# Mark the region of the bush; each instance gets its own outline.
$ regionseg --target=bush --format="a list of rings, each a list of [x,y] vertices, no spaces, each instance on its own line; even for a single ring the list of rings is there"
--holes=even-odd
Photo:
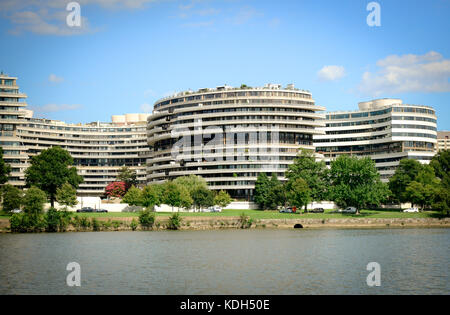
[[[144,210],[146,211],[142,211],[139,215],[139,222],[144,229],[148,229],[152,228],[155,222],[155,213],[150,211],[151,210]]]
[[[50,208],[45,215],[45,230],[48,232],[65,232],[70,221],[70,214],[66,211],[59,211],[54,208]]]
[[[182,219],[179,213],[174,213],[170,218],[169,216],[169,220],[167,225],[167,229],[172,230],[176,230],[180,228]]]
[[[96,218],[92,218],[91,220],[91,224],[93,231],[99,231],[101,230],[101,226],[99,222]]]
[[[131,223],[130,224],[131,229],[134,231],[137,229],[138,225],[138,223],[136,219],[134,218],[133,218]]]
[[[86,217],[81,217],[79,221],[80,227],[85,230],[86,229],[90,227],[90,222],[88,218]]]
[[[104,229],[106,230],[110,229],[112,224],[110,219],[106,220],[108,221],[103,221],[102,224]]]
[[[253,219],[252,219],[243,212],[240,216],[239,221],[240,227],[243,229],[250,228],[253,222]]]
[[[22,213],[18,214],[13,214],[10,218],[10,225],[11,231],[17,233],[26,232],[26,228],[25,230],[23,224],[23,218],[24,214]]]
[[[116,231],[118,230],[121,225],[121,222],[119,221],[112,221],[112,225]]]
[[[10,227],[12,232],[20,233],[33,232],[40,232],[45,228],[46,224],[41,215],[31,215],[24,213],[20,213],[18,214],[13,214],[10,219]]]

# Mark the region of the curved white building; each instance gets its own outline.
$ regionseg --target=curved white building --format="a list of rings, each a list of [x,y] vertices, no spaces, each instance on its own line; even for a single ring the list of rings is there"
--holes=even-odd
[[[316,112],[323,111],[323,107],[316,106],[309,91],[295,89],[293,85],[283,88],[279,85],[269,84],[260,88],[222,86],[215,89],[202,89],[196,92],[188,91],[157,101],[154,106],[154,112],[148,119],[148,143],[150,147],[150,156],[148,160],[147,177],[148,182],[159,182],[178,177],[193,174],[203,176],[211,189],[228,191],[232,197],[250,200],[253,195],[255,181],[260,172],[265,172],[269,175],[275,172],[282,181],[285,170],[295,157],[300,148],[314,149],[312,139],[313,135],[322,133],[316,128],[324,125],[320,119],[325,116]]]
[[[25,184],[25,171],[29,164],[30,157],[39,153],[43,150],[55,146],[59,146],[68,151],[73,158],[79,174],[84,177],[84,183],[80,184],[77,193],[82,196],[101,196],[104,192],[104,188],[117,177],[119,169],[124,165],[136,170],[138,182],[144,185],[146,181],[146,160],[148,156],[148,148],[146,134],[146,122],[147,114],[137,114],[115,115],[110,123],[68,124],[60,121],[36,118],[32,118],[32,112],[25,109],[26,103],[19,101],[27,96],[18,92],[19,88],[16,83],[17,78],[5,76],[0,76],[0,121],[1,139],[0,144],[4,151],[4,160],[12,166],[9,183],[22,188]]]
[[[428,163],[436,152],[437,136],[437,119],[434,109],[428,106],[403,104],[401,99],[379,99],[371,101],[359,103],[359,111],[330,112],[326,114],[325,122],[324,135],[314,135],[314,142],[317,153],[323,154],[327,165],[333,159],[342,154],[371,157],[375,162],[382,179],[386,181],[393,174],[401,159],[406,158],[416,159],[423,163]]]

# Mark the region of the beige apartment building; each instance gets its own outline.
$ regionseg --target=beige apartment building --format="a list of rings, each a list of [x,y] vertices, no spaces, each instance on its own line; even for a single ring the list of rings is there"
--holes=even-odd
[[[415,159],[422,163],[429,163],[437,149],[437,117],[434,109],[428,106],[404,104],[401,99],[379,99],[360,103],[358,111],[327,112],[325,120],[324,135],[314,135],[314,141],[316,152],[323,155],[327,165],[332,160],[343,154],[352,155],[363,157],[367,156],[374,160],[383,181],[387,181],[395,172],[400,160],[406,158]]]
[[[437,134],[437,149],[438,151],[445,150],[450,150],[450,131],[438,131]]]
[[[203,176],[212,190],[227,190],[232,197],[243,200],[252,200],[255,182],[259,173],[264,172],[270,175],[275,172],[280,180],[284,180],[284,173],[301,148],[314,150],[313,135],[322,133],[316,129],[323,125],[324,114],[317,113],[326,109],[316,105],[310,92],[297,89],[291,84],[284,88],[277,84],[268,84],[263,87],[252,88],[245,86],[237,87],[223,86],[211,89],[207,88],[196,91],[187,91],[159,100],[155,103],[153,113],[148,119],[148,144],[150,148],[150,157],[148,161],[147,179],[150,184],[192,174]]]
[[[127,166],[136,171],[139,184],[146,184],[146,161],[148,154],[148,150],[146,134],[146,121],[148,114],[129,114],[112,116],[112,121],[107,123],[97,122],[82,124],[69,124],[60,121],[37,118],[33,118],[33,111],[26,109],[27,105],[24,101],[27,96],[19,91],[16,78],[1,74],[0,79],[0,144],[4,151],[4,159],[12,168],[9,183],[22,188],[25,184],[25,171],[29,165],[30,158],[45,149],[55,146],[60,146],[71,154],[78,172],[84,179],[77,192],[81,196],[101,196],[104,192],[104,188],[117,177],[118,171],[122,166]]]

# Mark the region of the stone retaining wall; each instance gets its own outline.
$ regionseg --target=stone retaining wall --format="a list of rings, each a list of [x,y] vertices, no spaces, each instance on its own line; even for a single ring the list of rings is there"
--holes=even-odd
[[[414,227],[450,227],[450,218],[439,219],[433,218],[395,218],[391,219],[369,218],[344,218],[340,219],[259,219],[253,220],[251,228],[264,228],[293,229],[296,224],[300,224],[304,228],[391,228]],[[201,230],[224,229],[236,229],[241,227],[241,223],[239,217],[183,217],[181,224],[180,230]],[[117,221],[121,222],[120,228],[115,229],[112,226],[109,230],[131,230],[130,224],[133,218],[131,217],[111,217],[109,218],[97,218],[98,221]],[[157,217],[154,230],[166,230],[167,217]],[[0,219],[0,232],[8,232],[9,228],[9,221],[6,219]],[[71,225],[69,231],[75,230]],[[133,217],[137,220],[139,218]]]

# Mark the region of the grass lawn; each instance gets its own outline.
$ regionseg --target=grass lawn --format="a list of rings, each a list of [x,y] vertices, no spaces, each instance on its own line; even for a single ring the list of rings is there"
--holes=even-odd
[[[244,213],[254,219],[289,219],[312,218],[320,219],[335,218],[436,218],[441,216],[439,212],[435,211],[431,211],[415,213],[406,213],[396,210],[362,210],[360,215],[333,213],[329,213],[332,211],[327,211],[321,214],[317,214],[311,213],[303,214],[280,213],[274,210],[223,210],[222,212],[214,213],[204,213],[200,212],[192,213],[179,212],[182,217],[226,217],[239,216]],[[116,212],[109,212],[107,213],[76,213],[76,215],[88,217],[102,218],[123,217],[138,217],[138,213]],[[166,217],[171,215],[173,213],[158,213],[155,215]],[[9,219],[10,216],[0,215],[0,219]]]
[[[387,210],[361,210],[361,214],[357,215],[334,213],[330,213],[330,211],[320,214],[309,213],[305,214],[280,213],[274,210],[268,210],[264,211],[258,210],[223,210],[222,212],[214,213],[202,213],[204,212],[188,213],[180,212],[180,215],[184,217],[225,217],[238,216],[244,213],[254,219],[286,219],[309,218],[325,219],[328,218],[368,218],[366,217],[375,218],[428,218],[439,217],[439,212],[435,211],[431,211],[415,213],[404,213],[400,211]],[[137,217],[139,213],[112,212],[107,213],[77,213],[81,216],[94,217]],[[168,216],[173,213],[156,213],[157,216]]]

